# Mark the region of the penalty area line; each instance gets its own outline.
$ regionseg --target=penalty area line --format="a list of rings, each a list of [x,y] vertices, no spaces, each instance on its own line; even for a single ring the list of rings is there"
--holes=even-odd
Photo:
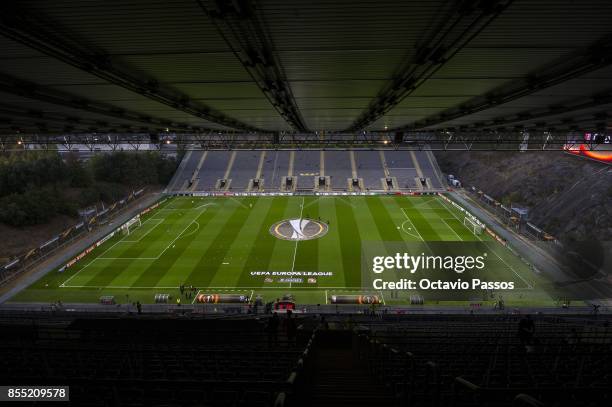
[[[520,279],[528,286],[523,289],[528,289],[532,290],[533,286],[524,278],[509,264],[499,255],[493,247],[490,247],[490,249],[493,253],[500,260]],[[467,227],[445,203],[441,202],[444,208],[461,223],[466,230],[473,234]],[[478,234],[474,234],[476,237],[488,247],[487,242],[484,241]],[[497,244],[495,241],[493,244]]]

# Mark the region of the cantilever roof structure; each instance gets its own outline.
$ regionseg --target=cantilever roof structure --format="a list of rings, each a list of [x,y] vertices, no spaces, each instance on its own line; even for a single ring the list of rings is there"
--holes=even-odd
[[[214,131],[283,132],[440,129],[461,127],[472,129],[530,126],[577,128],[609,127],[612,102],[612,2],[605,0],[494,0],[470,1],[430,0],[172,0],[59,0],[49,1],[21,0],[0,3],[0,132],[154,131],[165,128],[187,132]]]

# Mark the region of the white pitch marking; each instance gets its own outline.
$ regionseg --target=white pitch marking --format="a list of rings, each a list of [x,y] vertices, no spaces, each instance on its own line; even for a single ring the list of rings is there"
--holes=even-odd
[[[115,243],[98,256],[91,261],[86,265],[71,276],[60,285],[60,287],[71,287],[78,288],[91,287],[89,286],[80,287],[74,286],[65,285],[95,261],[99,259],[102,260],[119,260],[123,259],[130,260],[155,260],[159,259],[164,252],[178,239],[185,230],[183,230],[164,250],[157,257],[153,258],[145,258],[141,257],[137,258],[122,258],[124,257],[117,258],[103,257],[105,254],[118,244],[123,242],[124,243],[125,236],[117,242]],[[144,224],[152,220],[161,220],[158,218],[152,218],[154,217],[148,219],[141,224]],[[214,203],[210,203],[199,206],[201,207],[205,207]],[[167,220],[167,216],[166,218],[162,218],[160,224]],[[196,222],[195,219],[184,229],[187,229],[192,223]],[[196,220],[203,212],[202,210],[196,217]],[[154,228],[158,226],[157,224]],[[199,229],[199,222],[198,227]]]
[[[454,230],[448,223],[444,218],[441,218],[441,219],[446,225],[459,239],[459,240],[464,241],[464,239],[460,236]]]
[[[436,208],[432,208],[428,207],[426,208],[422,208],[423,205],[428,205],[430,202],[435,201],[436,198],[430,198],[428,199],[423,201],[415,205],[414,204],[414,208],[421,209],[438,209]]]
[[[299,240],[296,239],[294,249],[293,259],[292,263],[291,272],[295,271],[294,270],[296,257],[297,252],[297,248]],[[305,199],[303,196],[301,207],[300,214],[299,218],[302,219],[302,217],[304,206]],[[289,284],[289,288],[291,288],[291,283],[292,285],[291,281]]]
[[[67,283],[82,271],[86,268],[90,266],[93,262],[97,260],[99,258],[94,258],[82,268],[79,270],[73,275],[66,280],[61,284],[60,283],[60,287],[66,287],[65,283],[66,284]]]
[[[408,231],[404,228],[404,225],[411,222],[410,220],[406,220],[402,223],[401,228],[401,230],[410,235],[418,239],[422,240],[423,239],[419,236],[412,233]],[[412,228],[408,228],[408,230],[412,230]]]
[[[155,219],[160,221],[156,224],[138,239],[136,240],[122,240],[122,242],[127,243],[135,243],[139,242],[159,225],[164,222],[164,219]]]
[[[386,304],[382,290],[380,290],[379,293],[381,294],[381,298],[383,305],[387,305]]]
[[[194,295],[194,299],[193,299],[191,304],[194,304],[196,300],[198,295],[200,294],[201,290],[198,290],[195,296]]]
[[[234,201],[243,207],[243,208],[248,209],[250,208],[248,207],[242,203],[242,202],[237,199],[233,197],[229,197],[230,200]]]
[[[499,256],[494,249],[490,249],[509,269],[527,285],[527,289],[533,289],[533,286],[527,281],[519,274],[517,273],[515,269]],[[469,230],[454,213],[448,207],[445,203],[441,202],[444,208],[452,215],[469,231]],[[482,237],[481,239],[479,235],[475,234],[476,237],[482,242],[483,242]]]
[[[128,236],[126,235],[117,242],[115,243],[102,253],[98,256],[98,258],[103,256],[109,251],[113,248],[120,243],[124,242],[124,239]],[[151,220],[155,219],[154,218],[150,218],[143,222],[142,221],[141,227],[145,224]],[[164,221],[168,219],[167,218],[163,218]]]
[[[425,241],[414,224],[411,220],[410,218],[403,207],[400,208],[405,217],[406,217],[407,221],[409,221],[412,226],[412,227],[416,233],[417,233],[419,238],[423,241]]]
[[[175,239],[171,241],[169,245],[158,255],[156,259],[159,259],[171,245],[173,245],[181,236],[193,223],[198,223],[194,220],[188,224]]]

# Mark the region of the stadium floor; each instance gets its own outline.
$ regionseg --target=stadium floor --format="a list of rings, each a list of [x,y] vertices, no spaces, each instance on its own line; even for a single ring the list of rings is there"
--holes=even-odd
[[[552,286],[509,250],[485,233],[476,235],[464,225],[462,213],[438,196],[370,196],[179,197],[167,199],[161,206],[142,217],[142,224],[128,235],[118,234],[62,272],[52,271],[14,297],[10,302],[36,302],[97,303],[102,295],[113,295],[119,303],[132,302],[153,303],[155,294],[179,295],[179,285],[196,287],[197,292],[205,294],[238,294],[251,297],[259,295],[267,302],[291,292],[298,304],[326,304],[333,295],[376,293],[386,305],[405,305],[417,294],[425,300],[425,305],[465,305],[469,303],[492,303],[502,297],[507,306],[552,306],[557,299]],[[484,249],[489,255],[486,269],[476,274],[419,270],[416,275],[401,275],[408,278],[453,281],[459,278],[467,282],[474,276],[484,281],[514,281],[515,290],[425,290],[377,291],[370,285],[373,273],[362,272],[363,252],[392,255],[402,247],[426,249],[435,242],[463,242],[463,246],[452,246],[451,250],[464,247],[463,255],[477,255]],[[283,219],[316,219],[318,224],[327,225],[325,234],[311,240],[280,239],[271,234],[271,227]],[[327,275],[305,275],[297,280],[285,280],[293,276],[276,276],[265,272],[323,273]]]

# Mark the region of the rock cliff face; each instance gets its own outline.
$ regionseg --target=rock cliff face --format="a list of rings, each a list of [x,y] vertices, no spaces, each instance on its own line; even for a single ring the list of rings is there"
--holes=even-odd
[[[465,187],[475,186],[503,203],[521,205],[530,207],[530,218],[532,222],[562,240],[612,240],[612,166],[578,158],[559,152],[435,152],[436,157],[443,172],[452,174],[460,179]]]

